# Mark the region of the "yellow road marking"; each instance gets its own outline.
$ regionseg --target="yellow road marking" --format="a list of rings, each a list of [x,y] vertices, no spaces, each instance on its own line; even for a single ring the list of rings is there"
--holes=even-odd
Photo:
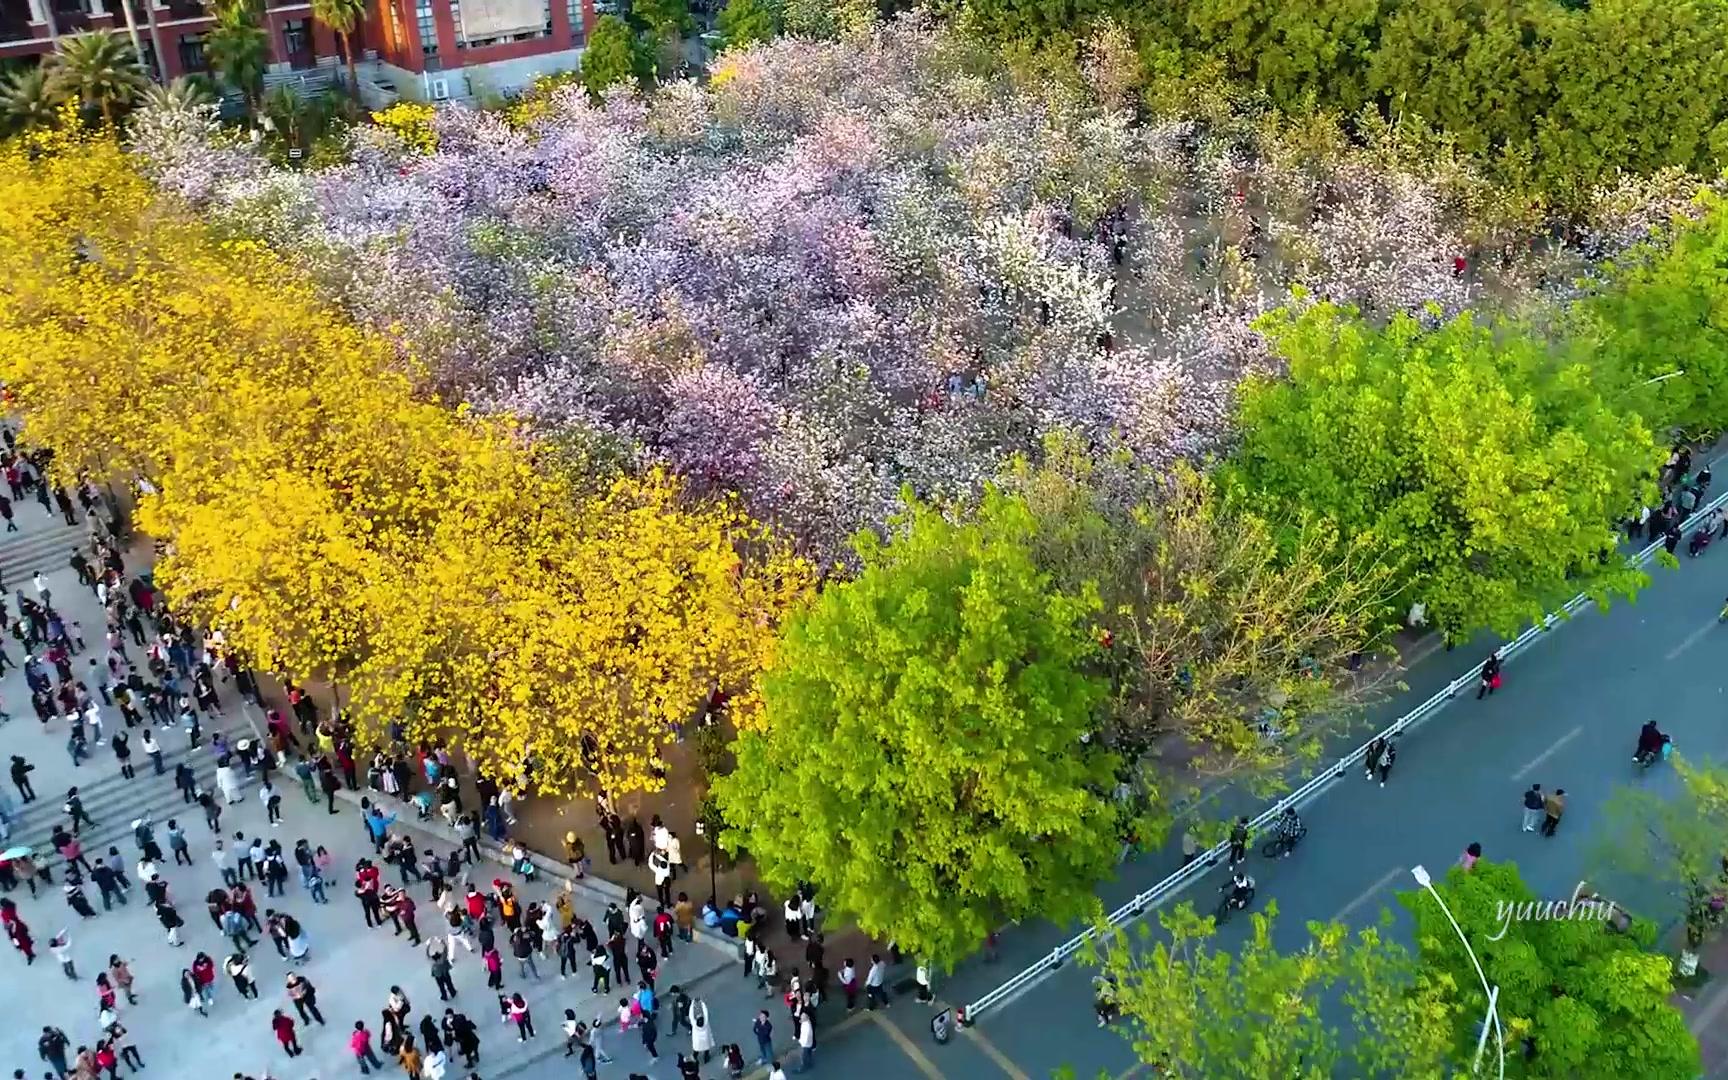
[[[872,1022],[885,1031],[898,1047],[912,1062],[928,1080],[945,1080],[944,1075],[921,1049],[895,1025],[887,1021],[877,1012],[867,1012],[863,1014]]]
[[[960,1028],[963,1033],[977,1043],[994,1064],[1013,1080],[1030,1080],[1029,1076],[1009,1059],[995,1044],[982,1034],[974,1024]]]

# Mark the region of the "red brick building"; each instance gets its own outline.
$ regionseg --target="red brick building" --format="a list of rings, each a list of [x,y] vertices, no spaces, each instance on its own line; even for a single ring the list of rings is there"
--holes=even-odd
[[[371,10],[353,40],[364,86],[368,81],[408,99],[462,99],[490,90],[502,93],[524,85],[543,72],[574,69],[595,17],[594,0],[370,0]],[[0,0],[0,59],[37,56],[51,52],[53,35],[89,31],[128,32],[120,0]],[[155,71],[155,41],[160,40],[166,77],[208,71],[202,40],[214,21],[209,6],[196,0],[130,0],[146,68]],[[312,17],[310,3],[295,0],[264,0],[273,78],[341,68],[341,52],[335,36]]]

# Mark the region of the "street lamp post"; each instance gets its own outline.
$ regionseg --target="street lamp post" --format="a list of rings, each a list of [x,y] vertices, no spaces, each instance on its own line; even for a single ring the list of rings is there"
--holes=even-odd
[[[1491,1025],[1496,1037],[1498,1056],[1498,1077],[1503,1080],[1505,1075],[1505,1048],[1503,1032],[1497,1010],[1498,988],[1490,983],[1469,941],[1444,900],[1434,887],[1430,875],[1422,865],[1416,865],[1411,872],[1418,884],[1432,896],[1458,935],[1481,980],[1487,999],[1486,1013],[1481,1028],[1472,1068],[1473,1073],[1480,1072],[1481,1062]]]

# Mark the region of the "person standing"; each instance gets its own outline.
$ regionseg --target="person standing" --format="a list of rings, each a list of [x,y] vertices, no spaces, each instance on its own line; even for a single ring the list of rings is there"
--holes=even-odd
[[[10,775],[13,783],[17,788],[24,803],[29,803],[35,800],[36,796],[28,775],[36,767],[20,755],[15,754],[11,756]]]
[[[294,1021],[278,1009],[273,1011],[271,1025],[276,1038],[289,1057],[297,1057],[303,1052],[297,1041]]]
[[[1544,801],[1544,820],[1540,831],[1543,836],[1551,837],[1555,835],[1556,829],[1565,810],[1565,789],[1556,789],[1556,791],[1546,797]]]
[[[773,1028],[770,1016],[767,1010],[760,1010],[752,1023],[752,1030],[757,1042],[759,1054],[758,1064],[765,1067],[773,1058],[772,1034]]]
[[[799,1074],[813,1069],[814,1061],[815,1039],[812,1016],[807,1009],[800,1013],[798,1020],[798,1041],[800,1058],[799,1065],[793,1070]]]
[[[441,1001],[447,1001],[458,995],[452,976],[452,967],[447,947],[442,939],[435,938],[429,943],[430,969],[433,980],[437,988]]]
[[[372,1068],[383,1069],[383,1063],[372,1048],[372,1037],[365,1025],[364,1021],[355,1021],[353,1030],[349,1037],[349,1047],[358,1064],[363,1075],[369,1075]]]
[[[1522,797],[1522,809],[1521,832],[1535,832],[1543,817],[1544,801],[1540,784],[1532,784]]]

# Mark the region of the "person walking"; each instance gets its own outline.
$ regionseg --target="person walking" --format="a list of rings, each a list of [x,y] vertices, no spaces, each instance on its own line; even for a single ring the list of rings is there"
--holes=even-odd
[[[689,1004],[686,1014],[686,1022],[690,1030],[692,1056],[705,1065],[710,1059],[715,1043],[707,1006],[703,1000],[695,999]]]
[[[43,1026],[42,1034],[38,1039],[38,1049],[39,1057],[50,1065],[58,1076],[65,1077],[69,1071],[66,1054],[70,1046],[70,1039],[61,1029],[51,1026]]]
[[[1532,784],[1524,794],[1522,800],[1521,832],[1535,832],[1543,816],[1544,802],[1540,784]]]
[[[868,1010],[873,1011],[879,1002],[884,1009],[890,1007],[885,985],[886,975],[886,966],[879,954],[872,954],[871,965],[866,974],[865,989]]]
[[[531,1012],[522,993],[514,993],[510,999],[508,1017],[517,1027],[519,1042],[525,1042],[536,1034],[534,1029]]]
[[[372,1068],[383,1069],[383,1063],[374,1051],[372,1045],[372,1035],[366,1027],[364,1021],[357,1020],[349,1037],[349,1048],[358,1064],[363,1075],[369,1075]]]
[[[464,1059],[464,1066],[471,1069],[475,1066],[479,1058],[480,1042],[477,1029],[472,1020],[462,1013],[447,1009],[445,1015],[447,1042],[453,1044]]]
[[[297,1039],[295,1022],[278,1009],[273,1011],[271,1025],[276,1038],[289,1057],[297,1057],[303,1052]]]
[[[11,757],[10,774],[13,784],[17,788],[24,803],[34,802],[37,796],[29,779],[29,773],[35,770],[35,766],[19,755],[13,753]]]
[[[1556,789],[1556,791],[1546,797],[1544,801],[1544,820],[1541,827],[1541,836],[1553,837],[1566,807],[1565,789]]]
[[[316,1022],[321,1026],[327,1026],[317,1006],[317,994],[315,986],[307,979],[296,973],[289,973],[285,980],[286,991],[298,1014],[302,1023]]]
[[[231,978],[237,991],[242,999],[257,999],[259,995],[253,976],[249,959],[244,952],[235,952],[224,961],[224,970]]]
[[[1385,738],[1377,737],[1368,744],[1364,752],[1363,761],[1366,780],[1373,781],[1377,772],[1387,744]]]
[[[180,928],[184,926],[184,921],[172,905],[164,898],[155,904],[155,913],[159,922],[166,931],[168,945],[178,947],[183,945],[179,935]]]
[[[1397,756],[1397,745],[1396,741],[1388,740],[1378,766],[1379,786],[1384,787],[1391,772]]]
[[[127,962],[117,954],[113,954],[109,957],[107,974],[112,985],[125,995],[128,1005],[136,1004],[138,999],[133,990],[134,977]]]

